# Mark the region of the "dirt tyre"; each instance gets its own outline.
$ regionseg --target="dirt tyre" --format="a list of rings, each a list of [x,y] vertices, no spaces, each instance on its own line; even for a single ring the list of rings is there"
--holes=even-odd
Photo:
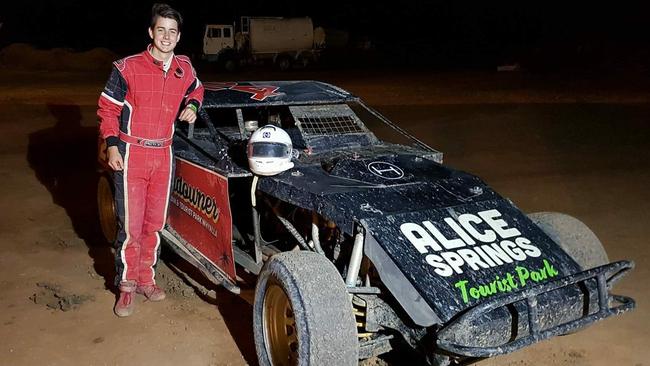
[[[115,196],[114,189],[111,179],[107,174],[102,174],[98,180],[97,193],[97,201],[100,224],[104,237],[108,243],[112,243],[115,241],[117,234],[117,214],[114,196]]]
[[[235,72],[238,68],[239,65],[238,64],[237,60],[233,58],[231,58],[224,61],[223,66],[224,70],[228,72]]]
[[[297,60],[297,65],[298,63],[299,67],[304,69],[308,68],[311,62],[311,58],[305,55],[301,55]]]
[[[358,364],[358,344],[356,326],[351,304],[344,282],[333,264],[325,257],[319,254],[310,252],[284,252],[273,256],[265,265],[259,275],[255,291],[253,322],[257,354],[260,366],[281,365],[334,365],[341,366]]]
[[[590,269],[596,267],[609,263],[608,256],[601,242],[589,227],[581,221],[571,216],[565,214],[554,212],[539,212],[528,214],[529,218],[549,236],[553,240],[561,246],[578,264],[584,270]]]
[[[292,60],[290,56],[286,55],[282,55],[278,57],[276,61],[277,68],[281,71],[287,71],[291,69],[292,65]]]

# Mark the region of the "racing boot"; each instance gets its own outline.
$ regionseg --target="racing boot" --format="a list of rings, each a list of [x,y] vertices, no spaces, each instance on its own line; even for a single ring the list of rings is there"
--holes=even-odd
[[[136,290],[136,285],[135,281],[125,281],[120,283],[119,288],[120,293],[116,303],[114,307],[114,313],[119,317],[125,317],[129,316],[133,313],[134,307],[134,293]]]
[[[160,301],[165,299],[166,295],[163,289],[159,287],[155,284],[149,285],[138,285],[136,291],[137,293],[145,296],[148,300],[153,301]]]

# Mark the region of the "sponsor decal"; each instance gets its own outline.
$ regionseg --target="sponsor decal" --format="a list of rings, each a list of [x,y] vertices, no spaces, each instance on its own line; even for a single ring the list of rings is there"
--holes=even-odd
[[[218,221],[220,211],[216,204],[216,199],[208,195],[199,189],[185,182],[181,176],[176,176],[174,180],[173,189],[173,195],[177,196],[190,205],[201,212],[215,223]]]
[[[218,237],[218,232],[216,228],[212,226],[210,222],[206,220],[200,215],[190,207],[186,205],[175,196],[170,196],[170,202],[184,212],[198,223],[204,228],[211,234],[215,237]]]
[[[381,178],[393,180],[402,178],[405,175],[402,169],[395,165],[387,162],[379,161],[373,161],[367,165],[368,170],[373,174]]]
[[[210,170],[180,158],[176,158],[176,167],[171,190],[168,223],[183,239],[198,251],[207,259],[220,268],[234,281],[236,276],[233,258],[232,239],[232,220],[230,211],[227,178],[221,176]]]
[[[214,91],[229,90],[242,92],[252,94],[250,98],[251,99],[259,101],[264,101],[266,98],[281,95],[280,93],[275,93],[280,87],[265,85],[242,85],[235,82],[206,82],[203,84],[206,89]]]
[[[452,217],[446,217],[439,222],[424,221],[419,223],[408,222],[401,224],[400,230],[403,235],[423,257],[424,261],[433,268],[433,272],[438,276],[445,277],[462,274],[467,270],[474,271],[498,267],[516,262],[524,261],[528,258],[536,258],[542,255],[541,250],[530,240],[522,235],[520,231],[504,220],[501,213],[496,208],[475,213],[467,213]]]
[[[495,276],[494,280],[484,283],[471,285],[469,280],[464,279],[456,282],[454,286],[459,292],[464,303],[468,303],[471,298],[476,300],[492,296],[501,293],[506,293],[558,276],[559,272],[548,259],[543,259],[543,267],[537,268],[530,268],[522,266],[515,267],[515,271]]]
[[[120,59],[116,61],[115,60],[114,64],[117,69],[121,72],[124,71],[125,67],[125,64],[124,59]]]

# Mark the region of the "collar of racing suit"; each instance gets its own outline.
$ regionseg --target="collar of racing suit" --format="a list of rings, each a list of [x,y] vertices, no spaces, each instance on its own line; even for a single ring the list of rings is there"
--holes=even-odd
[[[144,53],[146,59],[154,65],[162,70],[166,74],[170,69],[173,69],[176,76],[178,77],[182,77],[183,72],[179,65],[176,59],[176,55],[172,53],[172,55],[167,62],[161,61],[153,57],[151,51],[153,46],[150,44],[147,49]],[[172,68],[172,64],[174,67]]]

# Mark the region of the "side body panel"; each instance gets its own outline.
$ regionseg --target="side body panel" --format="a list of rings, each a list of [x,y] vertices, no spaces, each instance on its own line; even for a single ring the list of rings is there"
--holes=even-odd
[[[176,166],[171,195],[168,216],[168,225],[196,250],[235,281],[236,277],[232,244],[232,219],[228,194],[228,180],[219,174],[183,159],[176,157]]]

